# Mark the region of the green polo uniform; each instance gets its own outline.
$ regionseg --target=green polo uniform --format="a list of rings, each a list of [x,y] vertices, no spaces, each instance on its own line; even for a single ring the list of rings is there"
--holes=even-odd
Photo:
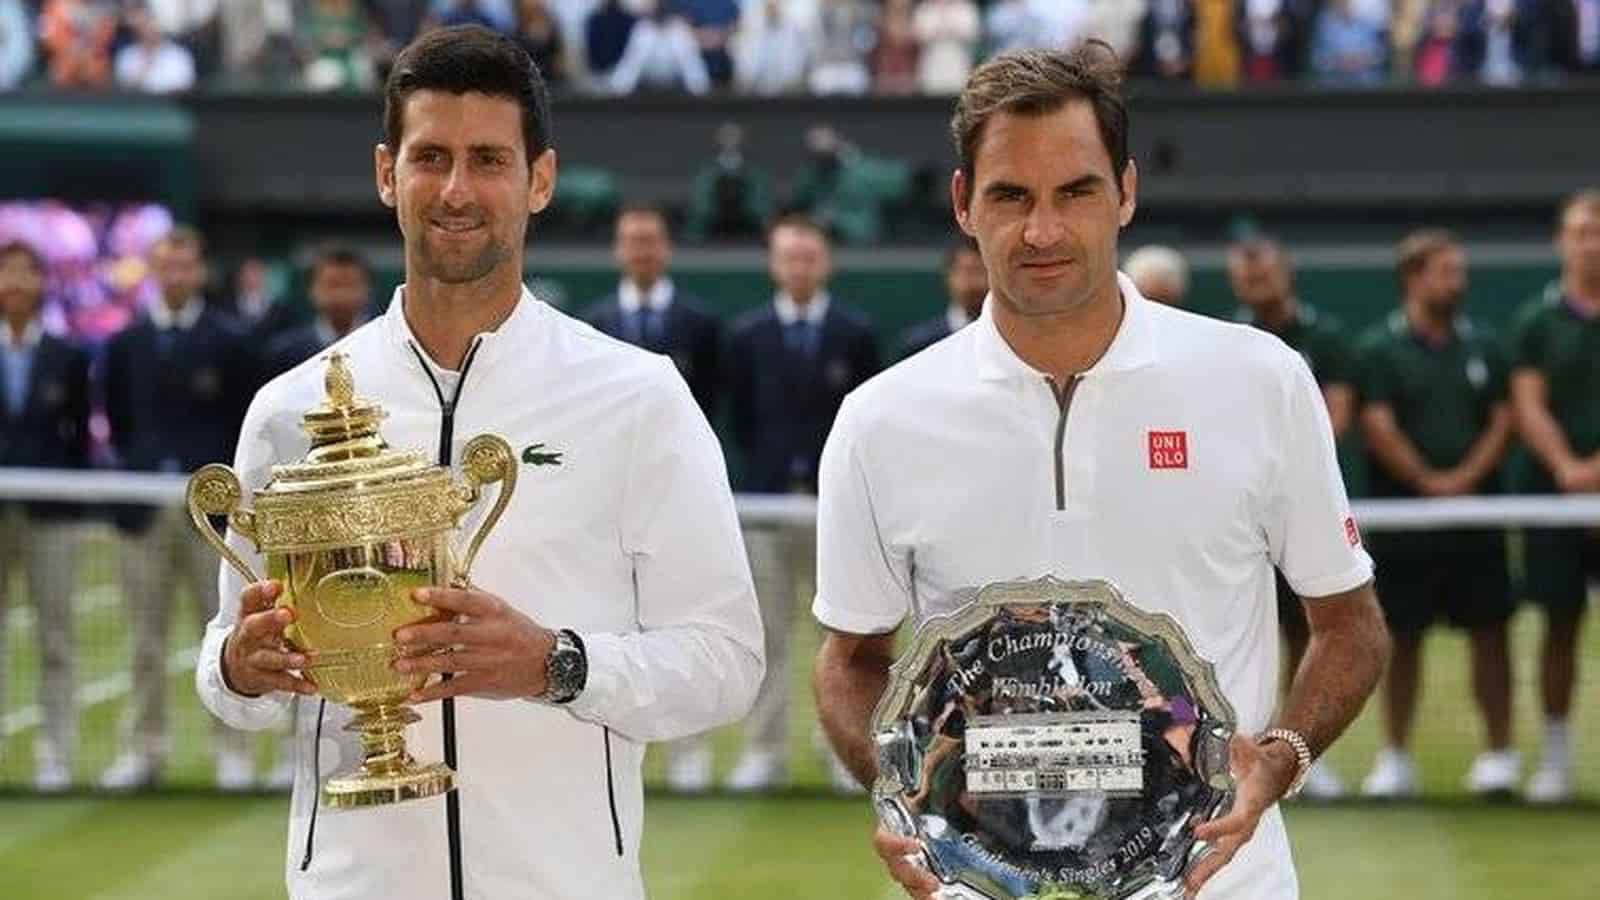
[[[1513,368],[1537,369],[1547,379],[1549,409],[1565,433],[1573,452],[1583,458],[1600,450],[1600,316],[1585,315],[1566,298],[1557,281],[1521,309],[1515,319],[1513,334]],[[1600,575],[1600,543],[1591,529],[1529,529],[1526,536],[1526,589],[1529,596],[1556,617],[1573,617],[1585,607],[1587,578]],[[1552,475],[1529,450],[1518,453],[1511,470],[1511,487],[1517,493],[1558,493]]]
[[[1356,351],[1360,404],[1383,404],[1392,410],[1398,427],[1432,469],[1447,470],[1463,461],[1488,425],[1494,409],[1508,400],[1508,371],[1503,352],[1492,338],[1463,317],[1446,343],[1432,343],[1416,332],[1399,311],[1361,337]],[[1505,554],[1505,536],[1502,530],[1454,530],[1419,532],[1379,532],[1368,537],[1368,548],[1376,563],[1376,589],[1392,629],[1418,632],[1439,618],[1467,628],[1504,622],[1514,610]],[[1394,477],[1369,449],[1368,462],[1370,492],[1374,497],[1417,497],[1415,489]],[[1478,485],[1478,493],[1498,493],[1498,471]]]

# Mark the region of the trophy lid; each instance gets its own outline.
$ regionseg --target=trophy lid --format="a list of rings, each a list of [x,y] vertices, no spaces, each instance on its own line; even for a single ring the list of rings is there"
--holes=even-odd
[[[337,351],[328,354],[324,401],[302,414],[301,428],[311,439],[311,448],[300,462],[272,466],[272,479],[264,490],[266,494],[349,489],[376,483],[384,484],[443,475],[420,451],[391,449],[379,432],[379,426],[388,414],[376,400],[357,396],[347,354]]]

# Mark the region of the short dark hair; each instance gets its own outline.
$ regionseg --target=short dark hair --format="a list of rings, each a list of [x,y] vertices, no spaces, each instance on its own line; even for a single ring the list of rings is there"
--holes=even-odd
[[[792,228],[810,232],[818,236],[826,244],[831,243],[831,238],[826,228],[814,218],[804,213],[798,212],[789,212],[779,216],[771,222],[767,230],[767,237],[769,241],[780,228]]]
[[[199,255],[203,257],[206,251],[206,242],[202,233],[192,225],[184,224],[175,224],[151,245],[152,251],[157,247],[186,247],[191,248]]]
[[[1121,179],[1129,161],[1127,107],[1121,91],[1122,75],[1120,63],[1113,49],[1101,40],[1089,40],[1071,50],[1023,49],[1000,54],[972,71],[958,100],[950,125],[959,167],[970,183],[974,177],[975,159],[989,121],[998,113],[1037,116],[1053,113],[1075,99],[1088,101],[1094,113],[1100,135],[1108,154],[1120,195]]]
[[[33,245],[21,240],[11,240],[0,243],[0,260],[15,256],[22,256],[28,259],[34,270],[42,275],[48,271],[43,256]]]
[[[613,222],[619,223],[627,216],[648,216],[657,219],[670,238],[671,232],[671,223],[667,212],[661,205],[640,201],[630,201],[620,206]]]
[[[1411,232],[1398,245],[1396,257],[1396,272],[1400,287],[1405,288],[1415,276],[1423,270],[1431,259],[1437,254],[1460,246],[1460,240],[1452,231],[1436,228],[1426,228]]]
[[[352,247],[337,243],[325,243],[315,249],[307,272],[308,278],[314,278],[322,267],[353,267],[358,269],[370,280],[372,276],[372,268],[364,256]]]
[[[948,242],[943,257],[943,268],[946,272],[953,268],[959,257],[965,253],[981,254],[976,240],[969,236],[963,235]]]
[[[396,58],[385,85],[385,140],[391,151],[397,153],[403,136],[405,103],[414,92],[425,90],[443,91],[458,95],[474,92],[514,101],[520,106],[525,150],[529,166],[552,144],[548,93],[543,79],[528,53],[509,37],[482,26],[466,25],[433,29],[414,40]]]
[[[1569,214],[1575,209],[1582,208],[1600,215],[1600,187],[1591,187],[1576,191],[1565,198],[1560,206],[1557,218],[1557,228],[1563,227]]]

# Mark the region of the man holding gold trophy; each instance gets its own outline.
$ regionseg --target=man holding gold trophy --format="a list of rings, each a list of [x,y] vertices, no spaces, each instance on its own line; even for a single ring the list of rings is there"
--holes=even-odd
[[[1116,61],[1102,43],[1073,50],[1005,53],[974,71],[951,122],[959,164],[951,183],[957,222],[980,245],[992,290],[978,321],[871,380],[846,399],[821,460],[816,617],[830,630],[814,666],[819,713],[836,750],[873,794],[882,825],[874,842],[891,874],[913,897],[1286,900],[1299,892],[1277,801],[1297,788],[1310,764],[1353,720],[1379,678],[1389,643],[1339,472],[1328,417],[1307,365],[1276,337],[1150,302],[1116,269],[1118,232],[1132,219],[1138,191]],[[1306,600],[1311,644],[1285,705],[1273,714],[1278,657],[1274,565]],[[896,662],[894,633],[907,618],[919,629]]]
[[[247,414],[233,467],[208,466],[190,480],[190,515],[210,535],[207,515],[228,517],[221,611],[208,628],[195,680],[204,705],[233,727],[260,730],[291,720],[298,763],[288,832],[287,889],[292,898],[641,897],[642,761],[646,742],[683,737],[742,717],[763,675],[762,630],[723,460],[711,429],[669,359],[634,349],[548,307],[521,285],[527,221],[549,203],[557,177],[544,86],[528,57],[513,41],[480,27],[432,30],[399,55],[386,86],[386,139],[375,150],[378,191],[405,235],[406,280],[383,315],[262,388]]]

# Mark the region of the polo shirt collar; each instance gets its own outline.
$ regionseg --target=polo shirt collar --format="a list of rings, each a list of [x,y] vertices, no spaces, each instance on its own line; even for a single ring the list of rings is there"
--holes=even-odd
[[[524,343],[536,329],[546,306],[523,284],[520,299],[508,317],[494,331],[480,332],[474,339],[480,342],[479,357],[490,356],[502,347],[521,348],[524,353],[528,345]],[[389,340],[400,347],[413,343],[420,351],[422,346],[411,330],[404,313],[404,284],[396,287],[390,303],[384,314],[382,326]],[[480,358],[479,365],[486,361]]]
[[[1119,272],[1117,278],[1124,305],[1122,320],[1109,346],[1100,359],[1083,374],[1087,376],[1132,371],[1154,363],[1157,358],[1157,336],[1152,310],[1153,303],[1142,296],[1129,278]],[[978,377],[986,382],[1017,378],[1038,379],[1047,377],[1020,358],[1000,334],[993,318],[994,301],[992,295],[985,300],[982,312],[973,326]]]

